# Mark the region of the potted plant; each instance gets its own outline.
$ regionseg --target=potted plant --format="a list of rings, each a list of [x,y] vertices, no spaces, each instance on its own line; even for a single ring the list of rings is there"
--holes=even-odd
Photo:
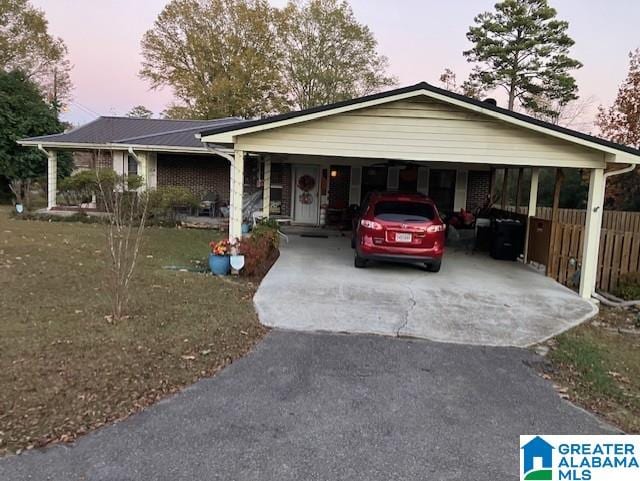
[[[229,253],[231,244],[227,239],[216,242],[214,241],[210,242],[211,253],[209,256],[209,264],[212,274],[222,276],[227,275],[230,271],[230,258]]]

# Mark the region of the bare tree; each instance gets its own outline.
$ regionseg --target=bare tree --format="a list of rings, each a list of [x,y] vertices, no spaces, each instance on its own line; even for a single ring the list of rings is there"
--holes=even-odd
[[[142,243],[148,210],[148,194],[144,191],[139,191],[141,179],[136,176],[117,175],[114,171],[97,170],[97,183],[100,196],[107,214],[106,231],[106,240],[108,260],[107,271],[107,285],[112,307],[112,320],[117,321],[123,319],[128,305],[130,284],[134,274],[140,249]]]
[[[596,96],[591,96],[584,98],[580,98],[563,103],[542,98],[535,99],[539,105],[546,105],[543,112],[526,109],[521,109],[526,113],[535,118],[568,128],[585,132],[591,131],[592,123],[591,116],[596,100]]]

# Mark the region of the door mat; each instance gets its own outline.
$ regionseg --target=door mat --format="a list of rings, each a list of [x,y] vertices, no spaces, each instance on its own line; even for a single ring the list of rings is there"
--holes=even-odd
[[[304,234],[300,234],[300,237],[313,238],[324,238],[328,239],[330,237],[326,234],[325,234],[305,233],[307,234],[302,233]]]

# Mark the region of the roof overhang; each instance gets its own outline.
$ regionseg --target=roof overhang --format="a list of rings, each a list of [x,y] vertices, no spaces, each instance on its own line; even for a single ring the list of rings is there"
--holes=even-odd
[[[423,96],[459,107],[510,124],[602,152],[606,155],[607,162],[640,164],[640,151],[627,146],[613,143],[603,139],[548,123],[531,117],[457,94],[423,83],[415,86],[399,89],[313,109],[280,115],[269,118],[245,122],[235,126],[228,126],[202,132],[200,138],[202,142],[226,145],[233,145],[237,137],[319,119],[330,116],[401,100]]]

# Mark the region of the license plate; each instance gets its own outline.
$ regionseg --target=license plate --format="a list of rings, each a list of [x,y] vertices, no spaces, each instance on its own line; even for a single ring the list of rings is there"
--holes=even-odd
[[[412,240],[412,234],[408,233],[396,233],[395,237],[395,241],[398,242],[411,242]]]

